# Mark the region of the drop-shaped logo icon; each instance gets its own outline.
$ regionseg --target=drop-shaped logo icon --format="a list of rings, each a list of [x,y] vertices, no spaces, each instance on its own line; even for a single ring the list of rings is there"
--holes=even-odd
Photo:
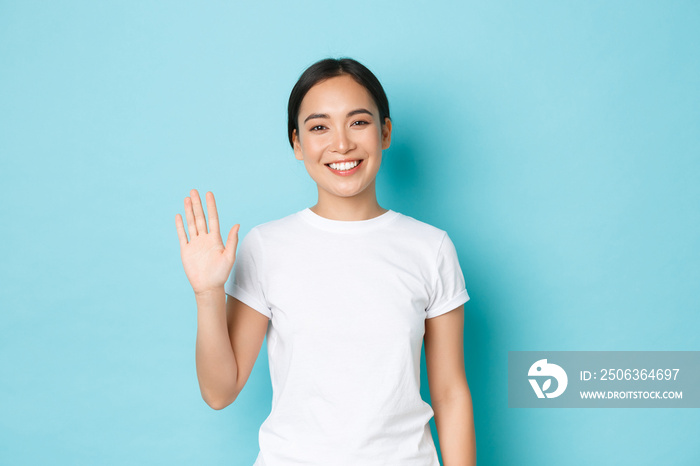
[[[541,388],[536,378],[529,378],[529,381],[538,398],[555,398],[561,395],[565,390],[568,384],[568,378],[566,372],[558,365],[547,362],[547,359],[542,359],[535,362],[530,368],[528,372],[528,377],[551,377],[544,381]],[[551,388],[552,377],[558,382],[555,390],[551,392],[546,392]]]

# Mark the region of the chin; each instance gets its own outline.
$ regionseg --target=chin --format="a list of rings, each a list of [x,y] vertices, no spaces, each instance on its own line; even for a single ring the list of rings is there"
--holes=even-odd
[[[342,198],[350,198],[355,197],[360,195],[365,191],[362,189],[324,189],[327,193],[335,197]]]
[[[336,197],[341,198],[346,198],[344,199],[352,198],[357,196],[362,193],[360,192],[346,192],[330,191],[330,195],[331,194]]]

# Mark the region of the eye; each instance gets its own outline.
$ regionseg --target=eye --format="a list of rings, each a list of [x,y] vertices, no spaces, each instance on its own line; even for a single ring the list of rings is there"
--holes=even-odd
[[[322,125],[317,125],[310,128],[309,131],[320,131],[326,128]]]
[[[352,123],[351,126],[358,126],[371,124],[367,121],[363,120],[359,120]]]

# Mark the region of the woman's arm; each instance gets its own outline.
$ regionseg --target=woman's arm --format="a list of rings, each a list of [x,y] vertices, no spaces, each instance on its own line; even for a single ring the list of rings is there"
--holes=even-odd
[[[181,256],[186,275],[194,291],[197,305],[196,365],[201,394],[208,405],[215,409],[221,409],[233,402],[240,392],[248,378],[258,354],[267,328],[268,318],[237,300],[230,298],[227,304],[224,286],[235,261],[237,242],[238,224],[231,228],[225,246],[219,232],[218,215],[213,194],[207,192],[208,228],[201,201],[195,189],[184,201],[187,224],[187,233],[181,215],[176,215],[176,226],[180,242]]]
[[[202,397],[209,406],[218,410],[230,405],[237,397],[248,379],[258,355],[268,326],[268,318],[233,297],[226,298],[223,288],[209,293],[196,296],[198,312],[197,320],[196,359],[197,374]]]
[[[425,334],[425,349],[427,372],[432,404],[444,466],[472,466],[476,464],[476,445],[471,396],[464,369],[463,340],[464,316],[464,307],[460,306],[454,310],[433,318],[426,319]]]

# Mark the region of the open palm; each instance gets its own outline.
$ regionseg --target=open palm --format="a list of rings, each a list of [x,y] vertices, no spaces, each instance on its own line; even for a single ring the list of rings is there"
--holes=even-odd
[[[209,224],[208,229],[201,200],[197,191],[193,189],[190,193],[190,197],[186,197],[184,202],[187,225],[186,233],[181,214],[176,214],[176,227],[180,243],[181,257],[186,275],[195,293],[203,293],[222,288],[227,280],[235,261],[235,253],[238,241],[239,224],[235,225],[230,231],[225,246],[223,243],[219,228],[219,221],[213,192],[206,193],[206,201]]]

